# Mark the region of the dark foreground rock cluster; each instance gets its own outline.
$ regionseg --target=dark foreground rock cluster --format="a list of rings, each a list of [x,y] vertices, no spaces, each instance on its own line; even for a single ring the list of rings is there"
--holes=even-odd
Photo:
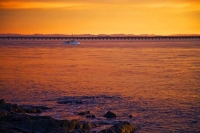
[[[77,120],[57,120],[49,116],[30,115],[30,113],[38,114],[45,110],[50,108],[48,108],[40,106],[19,106],[15,104],[6,103],[4,100],[0,100],[0,132],[3,133],[88,133],[92,132],[91,129],[95,128],[102,125],[95,123],[86,122]],[[127,122],[118,122],[120,123],[116,124],[109,128],[103,130],[99,132],[101,133],[131,133],[133,132],[137,129],[129,123]]]

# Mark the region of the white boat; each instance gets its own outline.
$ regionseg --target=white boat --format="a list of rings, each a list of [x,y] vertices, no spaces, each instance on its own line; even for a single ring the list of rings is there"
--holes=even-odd
[[[76,41],[72,39],[72,40],[67,41],[63,42],[63,44],[67,44],[76,45],[81,43],[78,41]]]

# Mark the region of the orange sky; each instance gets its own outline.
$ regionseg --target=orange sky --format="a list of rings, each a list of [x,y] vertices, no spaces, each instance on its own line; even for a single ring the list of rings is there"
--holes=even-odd
[[[0,34],[10,33],[29,34],[36,34],[34,33],[43,34],[88,34],[86,33],[95,34],[116,34],[120,33],[129,34],[155,34],[159,35],[180,34],[200,34],[200,0],[122,0],[89,0],[85,1],[81,0],[0,0]]]

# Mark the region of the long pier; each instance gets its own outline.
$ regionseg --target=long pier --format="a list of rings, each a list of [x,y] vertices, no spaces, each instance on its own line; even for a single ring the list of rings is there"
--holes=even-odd
[[[0,36],[0,39],[3,40],[67,40],[71,39],[80,40],[154,40],[171,39],[200,39],[200,36],[75,36],[69,37],[71,36]]]

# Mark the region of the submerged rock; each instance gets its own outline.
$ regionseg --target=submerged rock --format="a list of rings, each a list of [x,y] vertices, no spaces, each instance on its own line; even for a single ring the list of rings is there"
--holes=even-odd
[[[112,113],[114,112],[108,111],[104,116],[104,117],[109,118],[116,118],[116,114]]]
[[[117,124],[116,124],[113,126],[107,129],[101,131],[101,133],[133,133],[136,129],[136,127],[135,127],[128,122],[121,122]]]
[[[96,118],[96,116],[92,114],[88,114],[90,115],[86,115],[86,118]]]
[[[40,112],[45,111],[50,109],[52,109],[44,106],[36,106],[24,105],[20,105],[22,106],[18,106],[26,113],[42,113]]]
[[[133,118],[133,116],[131,115],[129,115],[129,118]]]
[[[6,104],[5,103],[4,99],[0,99],[0,105],[2,104]]]
[[[83,115],[90,114],[90,111],[82,111],[84,112],[79,112],[78,115]]]
[[[72,100],[62,100],[56,102],[59,104],[83,104],[82,100],[70,99]]]

